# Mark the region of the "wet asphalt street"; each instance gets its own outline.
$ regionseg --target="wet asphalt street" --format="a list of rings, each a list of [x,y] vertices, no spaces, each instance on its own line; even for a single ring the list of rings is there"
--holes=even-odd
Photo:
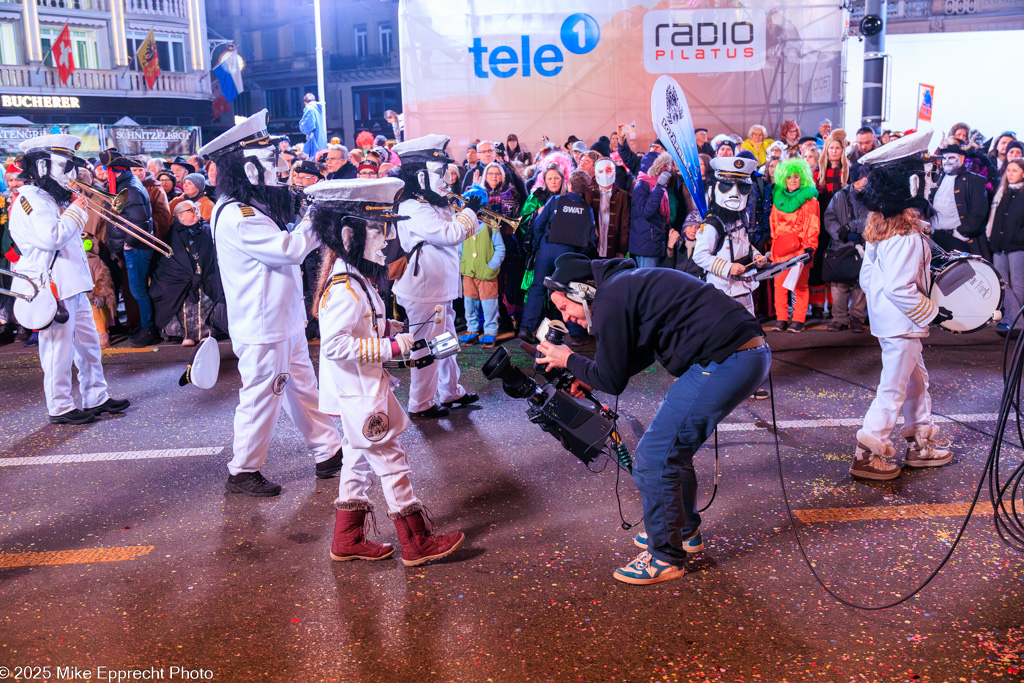
[[[289,418],[282,416],[263,473],[285,487],[277,498],[257,499],[224,493],[239,377],[226,343],[219,386],[209,392],[176,384],[191,351],[172,346],[103,355],[112,395],[132,399],[129,412],[80,427],[48,425],[37,355],[19,345],[0,347],[0,670],[10,680],[67,680],[74,667],[99,681],[112,670],[137,670],[163,680],[367,682],[476,681],[1024,681],[1024,556],[999,542],[989,513],[975,512],[949,564],[918,596],[890,610],[864,611],[841,605],[821,589],[798,551],[780,489],[768,401],[746,401],[720,431],[720,486],[702,527],[706,546],[681,579],[647,587],[620,584],[611,573],[639,552],[620,525],[614,465],[593,474],[525,418],[525,402],[508,398],[478,371],[488,352],[475,347],[460,355],[465,386],[481,394],[481,403],[440,420],[414,424],[404,435],[417,489],[442,531],[465,530],[467,543],[445,561],[409,569],[397,561],[336,563],[329,556],[336,482],[314,479],[312,458]],[[956,459],[947,467],[910,472],[890,483],[855,483],[847,473],[858,423],[870,401],[881,365],[877,343],[869,336],[811,330],[801,335],[772,334],[773,372],[785,480],[802,541],[816,569],[833,590],[852,601],[878,606],[913,590],[942,559],[960,528],[980,477],[1001,392],[1000,339],[991,331],[960,337],[934,332],[925,347],[936,414],[955,417],[941,428],[955,443]],[[634,378],[618,406],[631,451],[672,378],[652,368]],[[631,522],[640,518],[639,495],[627,476],[617,482],[623,516]],[[697,459],[703,504],[712,491],[715,452],[706,445]],[[398,544],[378,485],[374,486],[381,540]],[[1006,449],[1007,468],[1020,462],[1020,449]]]

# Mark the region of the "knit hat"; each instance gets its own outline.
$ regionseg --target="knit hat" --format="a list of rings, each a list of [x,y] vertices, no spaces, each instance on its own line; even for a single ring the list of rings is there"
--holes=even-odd
[[[188,181],[195,185],[199,192],[202,193],[205,189],[206,181],[202,174],[196,173],[190,173],[183,178],[183,182]]]
[[[702,222],[702,218],[700,212],[696,210],[693,210],[688,213],[685,218],[683,224],[684,229],[692,225],[700,225]]]
[[[601,136],[596,142],[591,145],[591,150],[596,151],[603,156],[607,157],[611,155],[610,139],[606,136]]]
[[[647,152],[642,158],[640,164],[640,171],[645,173],[649,171],[654,162],[660,155],[658,152]]]
[[[1012,149],[1016,149],[1024,153],[1024,143],[1018,140],[1014,140],[1007,144],[1006,151],[1007,153]]]
[[[176,183],[176,179],[173,173],[168,170],[164,170],[157,174],[157,179],[160,180],[165,177],[169,179],[172,183]]]

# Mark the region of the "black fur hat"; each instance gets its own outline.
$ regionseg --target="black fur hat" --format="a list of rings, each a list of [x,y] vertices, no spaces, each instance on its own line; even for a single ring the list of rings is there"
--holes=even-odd
[[[925,195],[925,164],[927,160],[927,148],[933,134],[930,130],[910,134],[870,152],[859,159],[859,163],[867,170],[868,183],[861,194],[862,201],[869,210],[880,213],[886,218],[897,216],[909,208],[916,209],[926,216],[930,215],[931,207]]]

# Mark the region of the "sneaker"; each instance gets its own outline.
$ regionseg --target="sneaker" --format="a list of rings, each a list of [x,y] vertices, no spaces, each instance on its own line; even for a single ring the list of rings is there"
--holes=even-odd
[[[906,437],[907,444],[908,444],[904,462],[904,466],[917,468],[942,466],[952,461],[953,455],[949,449],[950,441],[946,439],[935,439],[928,435],[929,428],[919,429],[916,433]],[[932,430],[937,431],[933,426]]]
[[[695,554],[703,551],[704,547],[701,534],[699,530],[683,541],[682,548],[688,553]],[[647,549],[648,539],[646,532],[640,532],[634,538],[634,545],[641,548]]]
[[[804,329],[806,323],[800,322],[791,322],[788,327],[786,331],[790,333],[801,333]]]
[[[899,466],[873,453],[866,447],[858,443],[855,453],[854,460],[849,472],[855,478],[875,480],[890,480],[899,477],[902,471]]]
[[[445,402],[442,403],[443,408],[447,410],[467,406],[477,402],[479,399],[479,395],[473,392],[468,392],[460,398]]]
[[[625,567],[621,567],[615,570],[613,577],[622,582],[637,585],[646,585],[675,579],[684,575],[685,571],[682,567],[677,567],[653,557],[650,553],[644,551]]]
[[[459,343],[467,346],[471,346],[477,343],[480,337],[479,332],[467,332],[467,333],[459,337]]]
[[[138,333],[129,337],[129,344],[133,347],[138,348],[157,345],[163,340],[154,326],[140,329]]]
[[[315,476],[319,479],[326,479],[333,478],[338,476],[342,467],[343,450],[340,447],[336,454],[327,460],[315,464]]]
[[[850,329],[850,325],[840,322],[836,320],[832,320],[827,326],[827,330],[831,332],[837,332],[844,331]]]
[[[23,346],[27,347],[36,346],[38,345],[38,331],[32,331],[31,333],[24,342]]]
[[[186,347],[194,347],[196,344],[195,340],[188,338],[184,338],[181,343],[181,346]]]
[[[450,413],[449,408],[435,404],[429,408],[422,411],[416,411],[408,413],[411,419],[421,419],[438,418],[447,416]]]
[[[777,320],[769,327],[770,331],[782,332],[786,330],[789,325],[789,321]]]
[[[255,497],[272,497],[280,494],[282,487],[266,479],[258,470],[254,472],[244,472],[237,475],[229,475],[226,484],[226,490],[230,493],[241,493]]]
[[[50,415],[49,420],[50,424],[71,424],[78,425],[91,423],[97,421],[97,417],[92,412],[76,409],[72,410],[57,416]]]
[[[489,335],[485,334],[479,338],[479,340],[483,348],[492,348],[495,346],[496,338],[494,335]]]
[[[867,330],[865,324],[861,321],[851,320],[850,327],[850,332],[857,334],[863,333]]]
[[[770,394],[768,390],[763,388],[759,388],[753,393],[752,398],[759,400],[764,400],[770,398]]]
[[[82,412],[86,412],[96,416],[106,413],[114,414],[117,413],[123,413],[130,405],[130,400],[117,400],[109,397],[104,403],[94,407],[86,409]]]
[[[811,307],[809,317],[813,319],[825,319],[825,313],[824,308],[820,307]]]

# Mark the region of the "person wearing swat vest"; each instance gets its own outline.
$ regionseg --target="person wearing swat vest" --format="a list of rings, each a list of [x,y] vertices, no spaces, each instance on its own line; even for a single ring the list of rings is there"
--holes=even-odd
[[[544,281],[555,269],[555,259],[567,253],[583,253],[596,249],[597,227],[592,209],[583,196],[590,181],[589,175],[582,171],[576,171],[569,175],[569,191],[564,195],[557,195],[548,200],[533,223],[533,244],[537,254],[534,279],[529,291],[523,318],[521,338],[536,344],[535,331],[540,323],[546,298],[544,292]],[[578,346],[584,343],[586,331],[580,326],[569,322],[570,346]]]
[[[553,303],[566,320],[587,325],[596,340],[596,360],[589,359],[564,346],[541,342],[537,362],[552,368],[568,368],[579,384],[612,394],[622,394],[630,378],[658,361],[670,375],[678,378],[670,388],[636,449],[633,477],[641,493],[646,531],[636,536],[633,543],[645,550],[632,562],[614,572],[614,579],[633,584],[650,584],[677,578],[684,574],[683,563],[689,554],[702,551],[701,520],[696,503],[697,483],[692,458],[722,420],[766,379],[772,357],[759,324],[741,303],[711,285],[678,270],[637,268],[633,259],[590,260],[579,254],[566,254],[557,259],[555,271],[546,283]],[[571,388],[580,396],[578,385]]]

